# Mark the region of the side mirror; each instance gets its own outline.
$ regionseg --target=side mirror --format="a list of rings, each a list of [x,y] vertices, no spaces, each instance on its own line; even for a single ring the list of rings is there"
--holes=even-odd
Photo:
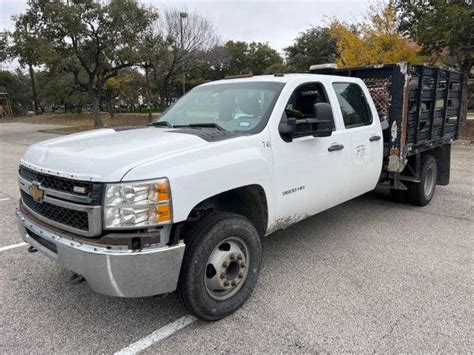
[[[314,106],[314,111],[317,122],[317,133],[316,137],[324,137],[331,136],[333,131],[334,125],[334,120],[331,105],[328,103],[316,103]]]
[[[331,136],[333,129],[333,118],[331,106],[327,103],[316,103],[314,107],[315,118],[303,118],[287,117],[286,111],[283,115],[282,120],[279,125],[279,132],[285,141],[290,142],[295,138],[306,137],[304,136],[323,137]]]

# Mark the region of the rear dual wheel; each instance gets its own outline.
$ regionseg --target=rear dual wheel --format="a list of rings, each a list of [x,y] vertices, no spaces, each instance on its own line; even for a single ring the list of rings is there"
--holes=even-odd
[[[437,166],[436,159],[430,155],[424,155],[422,161],[420,175],[420,182],[406,182],[407,190],[401,190],[391,189],[390,194],[393,201],[398,202],[408,202],[415,205],[422,206],[426,206],[432,199],[435,191],[437,179]]]
[[[262,252],[261,239],[252,223],[244,217],[234,214],[222,212],[216,212],[199,220],[188,232],[185,240],[186,248],[178,286],[178,293],[182,302],[192,314],[202,319],[214,321],[222,318],[234,312],[243,305],[250,296],[256,284],[261,266]]]
[[[421,167],[420,176],[420,183],[412,183],[408,184],[408,188],[407,195],[409,202],[415,205],[422,206],[426,206],[431,200],[434,194],[436,186],[437,178],[437,165],[436,161],[434,157],[426,154],[423,158]]]

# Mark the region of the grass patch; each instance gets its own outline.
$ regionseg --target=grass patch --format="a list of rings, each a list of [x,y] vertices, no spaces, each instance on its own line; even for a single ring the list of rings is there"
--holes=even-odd
[[[71,133],[94,129],[94,124],[90,114],[86,113],[78,114],[69,113],[67,114],[45,114],[31,117],[25,116],[2,120],[0,122],[15,122],[39,124],[61,125],[68,126],[63,128],[55,129],[53,130],[63,133]],[[105,127],[132,126],[142,126],[149,123],[148,114],[140,114],[132,113],[116,114],[112,120],[109,114],[105,113],[101,113],[101,117]]]

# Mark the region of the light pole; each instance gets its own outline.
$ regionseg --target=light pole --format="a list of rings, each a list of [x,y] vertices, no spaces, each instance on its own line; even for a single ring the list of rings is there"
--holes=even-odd
[[[188,17],[188,14],[185,12],[180,12],[180,40],[181,50],[184,50],[183,27],[183,19]],[[185,86],[185,72],[183,71],[182,83],[182,87],[183,95],[184,95],[186,91]]]

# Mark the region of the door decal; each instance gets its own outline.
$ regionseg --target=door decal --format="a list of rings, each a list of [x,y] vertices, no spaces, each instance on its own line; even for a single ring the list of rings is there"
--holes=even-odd
[[[368,148],[366,144],[362,144],[355,147],[355,153],[354,160],[355,164],[359,165],[364,164],[368,162]]]

